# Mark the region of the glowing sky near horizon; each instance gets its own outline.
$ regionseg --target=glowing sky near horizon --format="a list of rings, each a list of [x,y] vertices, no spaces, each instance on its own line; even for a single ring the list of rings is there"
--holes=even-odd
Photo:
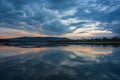
[[[120,0],[0,0],[0,38],[6,38],[28,36],[50,36],[65,37],[72,38],[91,37],[100,37],[102,36],[109,37],[117,35],[120,36]]]

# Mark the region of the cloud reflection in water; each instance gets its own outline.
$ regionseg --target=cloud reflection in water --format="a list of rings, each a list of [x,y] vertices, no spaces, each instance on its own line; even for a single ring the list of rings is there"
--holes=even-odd
[[[90,47],[92,46],[84,46],[76,45],[78,46],[73,45],[71,46],[67,46],[49,47],[31,48],[27,48],[9,47],[1,46],[0,49],[0,57],[1,55],[0,62],[0,79],[3,80],[27,80],[64,80],[62,79],[68,80],[72,80],[70,79],[77,80],[81,80],[79,79],[86,80],[100,79],[104,80],[106,79],[110,80],[110,79],[114,80],[118,80],[120,79],[119,75],[120,76],[118,71],[120,70],[120,53],[119,55],[120,48],[116,48],[108,46],[109,47],[96,46]],[[9,55],[9,53],[15,53],[20,55],[15,55],[13,54]],[[6,54],[6,56],[2,56],[1,54]],[[23,53],[22,50],[24,50],[24,55]]]

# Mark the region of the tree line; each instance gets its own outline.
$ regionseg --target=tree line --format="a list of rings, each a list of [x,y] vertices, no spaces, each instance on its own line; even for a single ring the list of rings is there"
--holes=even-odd
[[[116,36],[109,38],[108,37],[96,38],[85,39],[85,38],[73,40],[74,39],[66,40],[60,40],[48,41],[49,42],[120,42],[120,37]]]
[[[106,37],[98,38],[85,39],[80,39],[76,41],[85,42],[120,42],[120,37],[116,36],[115,37],[109,38]]]
[[[116,36],[109,38],[108,37],[96,38],[85,39],[85,38],[73,40],[73,39],[59,40],[51,40],[53,41],[48,40],[47,42],[69,42],[67,43],[72,42],[119,42],[120,44],[120,37]],[[0,39],[0,43],[8,42],[12,42],[8,39]]]

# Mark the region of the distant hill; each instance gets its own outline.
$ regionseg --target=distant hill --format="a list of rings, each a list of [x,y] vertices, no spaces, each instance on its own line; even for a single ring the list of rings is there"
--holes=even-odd
[[[16,42],[41,42],[54,41],[67,40],[71,40],[67,38],[63,38],[53,37],[17,37],[19,38],[14,38],[4,39],[0,39],[0,40],[4,41],[5,39],[5,41]]]

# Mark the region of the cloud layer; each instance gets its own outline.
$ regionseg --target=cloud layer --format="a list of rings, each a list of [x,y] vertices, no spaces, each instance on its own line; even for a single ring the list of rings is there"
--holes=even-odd
[[[24,32],[33,34],[36,33],[41,35],[54,36],[61,36],[73,38],[78,38],[86,36],[86,37],[93,36],[103,36],[120,35],[119,30],[120,32],[120,14],[119,16],[120,10],[120,0],[102,0],[104,1],[98,0],[69,0],[71,1],[65,0],[1,0],[0,3],[0,33],[1,35],[0,36],[3,36],[7,34],[3,34],[3,28],[9,32],[13,33],[20,33],[20,31],[24,31]],[[26,36],[31,36],[27,34],[26,34]],[[10,30],[13,29],[12,31]]]

